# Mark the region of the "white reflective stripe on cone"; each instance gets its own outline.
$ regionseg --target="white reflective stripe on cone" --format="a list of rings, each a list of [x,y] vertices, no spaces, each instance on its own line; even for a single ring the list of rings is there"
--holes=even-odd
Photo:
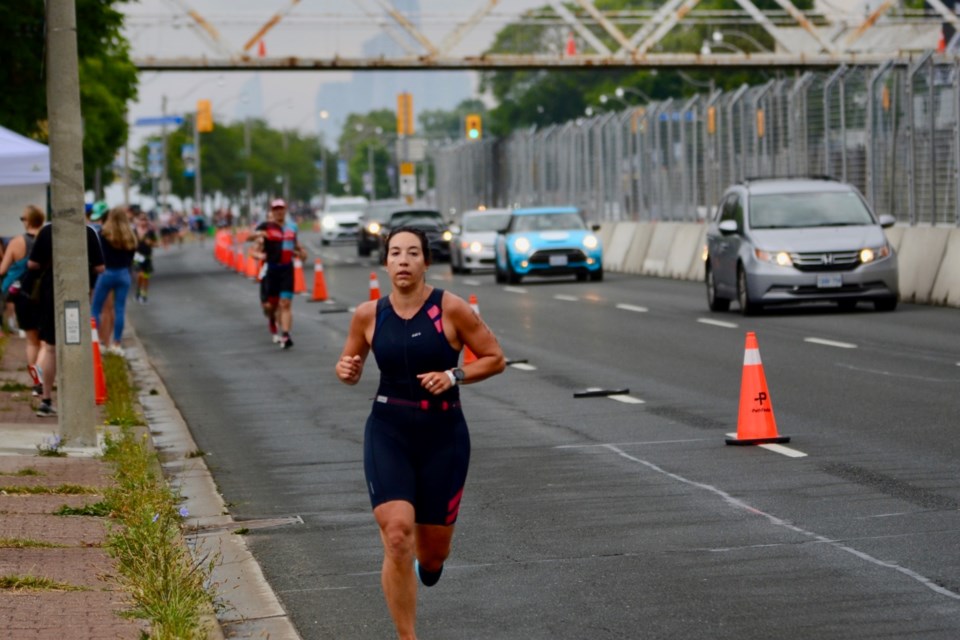
[[[746,349],[744,355],[744,366],[751,365],[757,365],[761,364],[760,354],[758,349]]]

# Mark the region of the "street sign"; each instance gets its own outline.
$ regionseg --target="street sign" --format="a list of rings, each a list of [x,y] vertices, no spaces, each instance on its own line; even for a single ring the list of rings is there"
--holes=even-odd
[[[399,138],[396,142],[396,155],[399,162],[423,162],[426,158],[427,141],[423,138],[417,138],[405,137]]]
[[[343,159],[338,159],[337,164],[337,179],[340,184],[346,184],[348,180],[347,162]]]
[[[170,115],[172,116],[148,117],[139,118],[134,122],[135,126],[151,126],[174,125],[181,125],[184,117],[176,115]]]
[[[148,141],[148,171],[151,178],[157,179],[163,177],[163,171],[164,149],[162,141]]]
[[[183,144],[181,147],[181,156],[184,166],[183,177],[194,177],[196,173],[196,163],[197,159],[196,154],[196,147],[192,144]]]

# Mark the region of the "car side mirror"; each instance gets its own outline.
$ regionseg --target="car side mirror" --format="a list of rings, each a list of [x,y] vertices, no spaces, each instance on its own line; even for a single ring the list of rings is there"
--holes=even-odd
[[[730,235],[736,233],[738,230],[738,223],[734,220],[724,220],[719,223],[718,228],[721,233],[725,235]]]
[[[594,224],[591,226],[591,230],[595,232],[599,232],[601,229],[601,225],[599,224]]]
[[[893,216],[888,214],[884,214],[879,216],[879,222],[882,228],[888,228],[894,226],[896,223],[896,218]]]

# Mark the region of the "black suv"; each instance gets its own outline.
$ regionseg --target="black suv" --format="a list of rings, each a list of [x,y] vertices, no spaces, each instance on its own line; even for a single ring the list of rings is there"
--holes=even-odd
[[[450,260],[450,244],[453,236],[441,214],[438,210],[410,208],[392,212],[380,229],[380,244],[379,248],[381,259],[385,256],[385,245],[386,239],[392,228],[411,227],[419,229],[425,232],[427,236],[433,262],[444,262]]]
[[[387,221],[391,213],[406,208],[406,203],[401,200],[380,200],[369,203],[360,220],[360,228],[357,238],[357,248],[358,256],[370,256],[373,249],[379,249],[380,239],[380,229]]]

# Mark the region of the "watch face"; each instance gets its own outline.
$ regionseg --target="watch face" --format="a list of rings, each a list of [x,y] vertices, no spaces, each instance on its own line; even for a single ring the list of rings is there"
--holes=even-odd
[[[463,381],[465,377],[465,375],[464,371],[460,368],[454,368],[453,373],[457,381]]]

